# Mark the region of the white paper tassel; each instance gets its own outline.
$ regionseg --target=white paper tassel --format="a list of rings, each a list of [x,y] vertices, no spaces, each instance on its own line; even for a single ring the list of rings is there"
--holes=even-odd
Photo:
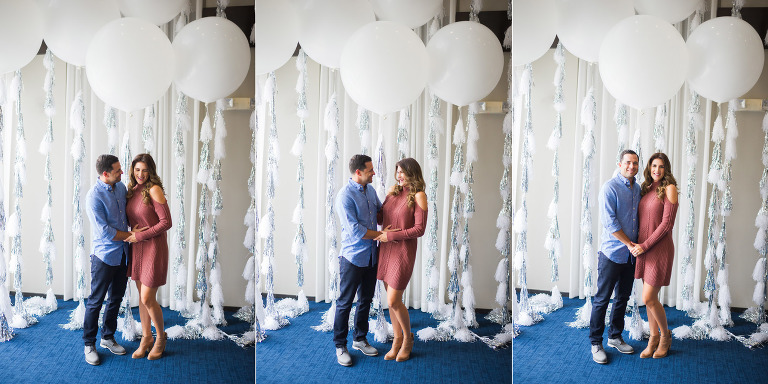
[[[417,334],[419,340],[424,341],[432,340],[435,338],[436,334],[436,329],[431,327],[427,327],[418,331]]]
[[[523,208],[521,207],[515,215],[513,230],[516,233],[520,233],[524,232],[527,228],[527,224],[525,216],[525,212]]]
[[[272,231],[270,224],[269,215],[268,213],[264,215],[260,221],[259,226],[259,237],[265,239],[267,238]]]
[[[506,302],[507,298],[507,293],[508,289],[505,281],[498,284],[495,299],[496,303],[503,306]]]
[[[765,275],[766,262],[766,258],[761,258],[759,259],[758,259],[753,270],[752,279],[757,282],[762,282]]]
[[[761,281],[755,285],[755,286],[752,299],[755,304],[759,306],[762,306],[764,302],[765,294],[765,283]]]
[[[459,329],[454,335],[454,338],[459,341],[464,342],[470,342],[474,341],[474,337],[472,333],[467,329],[465,328],[461,328],[463,329]]]
[[[757,228],[764,229],[768,229],[768,215],[762,212],[759,212],[756,217],[755,221],[755,225]]]
[[[515,270],[519,271],[522,269],[523,259],[524,259],[524,255],[522,251],[518,251],[515,253],[514,262],[514,266]]]
[[[292,216],[292,223],[297,225],[300,223],[302,215],[302,209],[300,204],[297,204],[293,211]]]
[[[246,234],[244,239],[243,244],[246,249],[251,249],[254,247],[255,243],[255,229],[253,226],[249,226],[248,228],[247,226]]]
[[[496,225],[496,227],[502,231],[508,231],[510,227],[510,219],[508,215],[502,212],[501,211],[497,218]]]
[[[506,282],[507,277],[509,272],[508,270],[507,259],[501,259],[498,264],[494,276],[495,281],[500,282]]]
[[[460,118],[456,123],[453,135],[453,144],[458,146],[464,143],[466,139],[464,131],[464,127],[463,122]]]
[[[721,341],[726,341],[731,339],[731,336],[729,332],[725,330],[722,326],[719,326],[711,330],[710,334],[710,338],[714,340]]]
[[[675,338],[680,340],[689,338],[691,335],[692,331],[691,327],[687,325],[683,325],[675,328],[672,331],[672,333]]]

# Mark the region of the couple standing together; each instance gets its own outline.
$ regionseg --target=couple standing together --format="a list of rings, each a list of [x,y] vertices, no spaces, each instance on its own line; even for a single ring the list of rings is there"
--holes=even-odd
[[[342,233],[340,256],[340,291],[334,319],[334,341],[338,363],[344,366],[352,366],[352,359],[347,347],[350,311],[356,293],[358,298],[355,316],[352,347],[368,356],[376,356],[379,352],[367,342],[366,338],[369,328],[369,313],[377,279],[384,282],[394,336],[391,350],[385,355],[384,360],[408,361],[415,341],[407,308],[401,300],[414,268],[418,237],[424,235],[427,215],[427,198],[424,192],[425,183],[418,162],[411,158],[405,158],[396,163],[395,183],[388,191],[383,205],[371,184],[374,173],[371,157],[364,155],[354,155],[349,162],[350,180],[337,194],[335,207],[341,223]],[[377,223],[383,228],[380,232]]]
[[[672,232],[678,205],[678,192],[668,157],[661,152],[652,154],[644,171],[644,182],[639,187],[635,179],[639,163],[638,156],[634,151],[626,150],[621,153],[618,174],[603,185],[600,194],[600,207],[603,230],[598,258],[598,275],[597,292],[593,299],[590,326],[591,353],[594,361],[601,364],[608,364],[608,357],[602,345],[606,311],[611,295],[615,291],[610,321],[608,345],[625,354],[632,354],[635,350],[622,339],[626,306],[636,278],[643,280],[643,299],[646,305],[650,332],[650,337],[646,349],[640,353],[640,358],[662,358],[667,356],[672,341],[664,309],[658,298],[660,288],[669,285],[673,266],[674,248]]]
[[[117,355],[126,355],[126,349],[116,342],[114,336],[117,326],[117,317],[129,276],[135,281],[140,297],[139,305],[142,334],[139,348],[132,354],[132,358],[142,358],[149,352],[148,360],[159,359],[164,352],[167,336],[164,330],[162,310],[156,299],[157,289],[166,283],[168,259],[167,230],[172,226],[170,213],[163,189],[162,182],[157,174],[154,159],[148,154],[139,154],[132,160],[128,188],[120,180],[123,173],[118,157],[111,155],[100,155],[95,165],[99,178],[88,192],[86,198],[86,209],[92,229],[91,266],[91,293],[88,299],[84,318],[83,335],[85,360],[90,365],[100,365],[100,359],[95,347],[100,311],[107,295],[104,313],[100,346]],[[155,325],[157,340],[153,340],[151,324]]]

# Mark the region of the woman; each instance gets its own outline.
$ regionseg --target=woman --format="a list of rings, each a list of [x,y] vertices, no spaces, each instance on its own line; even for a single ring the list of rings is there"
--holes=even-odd
[[[678,193],[676,181],[671,171],[670,161],[665,154],[659,152],[651,156],[644,171],[644,181],[641,187],[641,198],[638,209],[639,230],[638,237],[639,244],[634,245],[632,252],[637,258],[635,278],[643,279],[643,299],[646,305],[647,313],[650,329],[650,337],[647,347],[641,354],[640,358],[661,358],[666,357],[671,344],[671,336],[664,309],[658,298],[660,288],[669,285],[672,271],[674,251],[672,232],[678,205]]]
[[[394,337],[392,348],[385,356],[385,360],[405,361],[409,359],[415,338],[411,331],[410,320],[407,308],[402,301],[403,293],[413,272],[417,247],[417,238],[424,235],[427,215],[427,198],[424,192],[425,184],[420,166],[414,158],[405,158],[396,163],[396,170],[395,174],[396,184],[390,188],[382,207],[382,227],[399,229],[392,231],[386,231],[376,238],[380,243],[377,279],[382,280],[386,288],[390,319],[393,327]]]
[[[144,231],[133,234],[126,241],[132,242],[132,256],[128,271],[130,277],[135,281],[140,297],[139,306],[142,329],[142,337],[139,347],[132,355],[133,359],[143,358],[150,348],[148,359],[155,360],[161,357],[165,348],[167,337],[164,328],[162,310],[156,299],[157,289],[166,283],[168,264],[168,249],[166,231],[172,227],[170,211],[165,197],[161,179],[157,174],[154,159],[148,154],[139,154],[131,161],[130,180],[127,189],[127,200],[126,211],[131,228],[148,227]],[[158,340],[153,340],[151,325],[154,324]]]

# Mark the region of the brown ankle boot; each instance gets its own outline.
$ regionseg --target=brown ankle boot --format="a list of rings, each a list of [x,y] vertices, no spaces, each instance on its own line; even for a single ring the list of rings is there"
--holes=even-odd
[[[148,360],[155,360],[160,358],[163,354],[166,345],[167,337],[167,333],[163,331],[163,334],[158,334],[156,341],[154,345],[148,355]]]
[[[411,334],[405,338],[403,342],[402,346],[396,356],[396,361],[400,362],[408,360],[410,356],[414,343],[414,337],[413,333],[409,333]]]
[[[652,357],[657,348],[658,348],[660,339],[660,335],[650,335],[648,343],[646,349],[641,352],[640,357],[641,358],[647,358]]]
[[[400,350],[403,343],[404,338],[402,337],[398,337],[400,338],[395,337],[393,340],[392,347],[390,351],[385,355],[384,359],[387,360],[394,360]]]
[[[143,358],[152,347],[153,345],[154,339],[151,334],[150,336],[142,336],[139,347],[132,355],[132,359],[138,359]]]
[[[653,358],[661,358],[666,357],[670,348],[671,344],[671,334],[668,329],[665,334],[662,332],[659,345],[657,350],[653,353]]]

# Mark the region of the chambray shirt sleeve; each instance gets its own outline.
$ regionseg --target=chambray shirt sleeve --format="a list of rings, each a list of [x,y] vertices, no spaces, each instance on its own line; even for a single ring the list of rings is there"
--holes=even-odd
[[[104,203],[97,198],[94,193],[90,193],[86,201],[87,207],[87,212],[92,225],[95,237],[98,238],[111,240],[114,239],[118,229],[109,226],[107,219],[107,212]]]
[[[349,229],[349,233],[353,238],[362,239],[368,229],[360,223],[358,218],[356,205],[352,196],[348,193],[343,193],[346,191],[342,191],[337,202],[337,211],[343,228]]]
[[[601,217],[603,222],[603,226],[608,233],[611,234],[623,229],[617,217],[616,209],[617,207],[618,197],[615,191],[606,182],[601,191],[601,197],[600,201],[602,213]]]

